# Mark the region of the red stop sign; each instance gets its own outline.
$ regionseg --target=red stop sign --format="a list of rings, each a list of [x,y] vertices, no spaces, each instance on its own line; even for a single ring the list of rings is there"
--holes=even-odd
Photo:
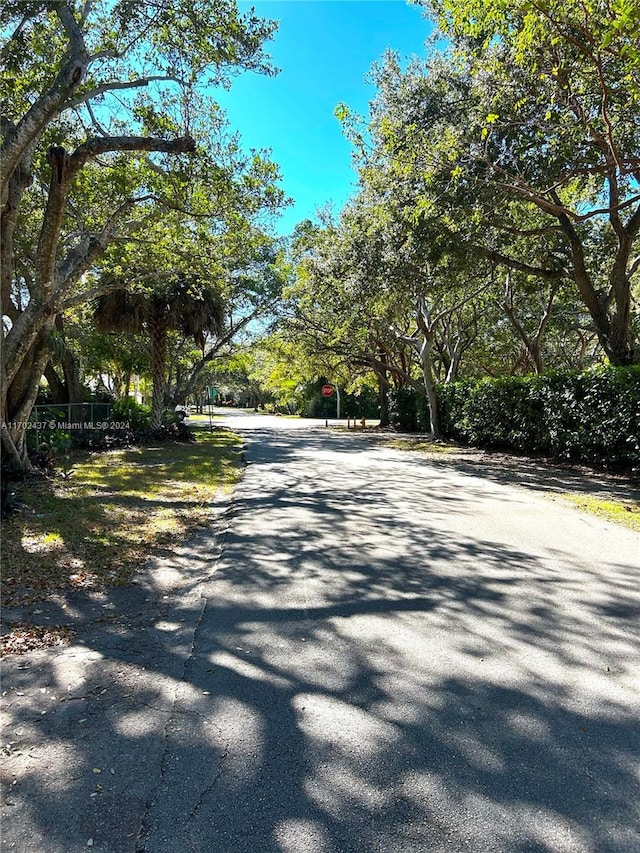
[[[326,384],[322,386],[321,392],[324,397],[330,397],[333,395],[334,391],[333,386],[329,384]]]

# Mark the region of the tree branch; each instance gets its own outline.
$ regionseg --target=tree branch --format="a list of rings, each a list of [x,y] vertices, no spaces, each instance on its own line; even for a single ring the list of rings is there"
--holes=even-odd
[[[72,282],[77,281],[82,274],[88,269],[96,258],[100,256],[112,238],[115,231],[125,215],[131,211],[135,206],[146,199],[145,196],[128,200],[109,216],[98,234],[86,234],[80,244],[71,250],[56,272],[56,286],[51,298],[58,311],[61,306],[69,307],[64,300],[59,300],[60,295],[64,293]],[[75,298],[71,304],[76,304]]]
[[[67,58],[50,88],[39,97],[22,118],[5,137],[0,153],[0,196],[4,205],[9,180],[27,149],[37,140],[52,117],[59,111],[70,94],[76,90],[84,78],[88,64],[88,58],[82,33],[67,4],[57,6],[56,11],[69,40]]]
[[[537,267],[518,261],[503,254],[495,250],[491,250],[480,246],[476,246],[477,251],[483,256],[494,263],[537,277],[545,279],[559,279],[567,276],[567,272],[559,269],[549,269]]]
[[[69,177],[73,178],[87,161],[102,154],[117,151],[148,151],[173,154],[188,153],[195,151],[196,145],[192,137],[187,136],[169,140],[153,137],[127,136],[108,136],[92,138],[80,145],[69,158]]]
[[[75,98],[64,105],[64,109],[68,109],[76,107],[85,103],[89,100],[107,92],[120,91],[129,89],[142,88],[148,86],[150,82],[165,81],[180,83],[180,79],[172,75],[151,75],[130,81],[114,81],[102,84],[79,95]]]
[[[56,10],[57,16],[62,24],[69,41],[69,48],[68,52],[72,55],[86,55],[86,48],[83,33],[76,20],[71,9],[67,3],[57,5]]]

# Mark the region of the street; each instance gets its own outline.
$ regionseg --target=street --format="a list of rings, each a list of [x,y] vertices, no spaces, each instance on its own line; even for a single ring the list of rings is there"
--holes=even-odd
[[[323,428],[323,423],[229,413],[225,423],[245,436],[247,469],[215,538],[206,534],[185,545],[140,594],[139,610],[152,593],[163,602],[151,632],[99,633],[82,648],[71,647],[40,670],[45,689],[66,679],[77,702],[60,703],[40,717],[35,699],[23,726],[33,733],[47,725],[41,776],[12,793],[4,844],[23,853],[72,853],[89,848],[107,853],[434,853],[445,850],[502,853],[630,853],[640,851],[640,535],[567,506],[548,494],[549,485],[515,472],[481,466],[394,449],[373,436]],[[10,685],[31,683],[17,662],[8,664]]]

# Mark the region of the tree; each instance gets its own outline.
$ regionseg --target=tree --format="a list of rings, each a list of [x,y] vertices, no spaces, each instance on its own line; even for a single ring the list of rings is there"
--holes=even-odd
[[[65,347],[72,352],[79,369],[85,395],[95,395],[127,400],[131,395],[140,392],[140,378],[150,374],[150,356],[148,343],[141,336],[124,334],[115,335],[111,332],[101,333],[97,331],[93,318],[96,303],[83,307],[65,316]],[[45,377],[50,385],[49,372],[45,372]]]
[[[224,325],[224,307],[220,294],[202,282],[189,277],[181,272],[177,272],[161,285],[157,282],[152,291],[145,293],[133,292],[123,288],[111,290],[98,298],[94,318],[98,330],[104,332],[109,330],[138,333],[145,329],[150,340],[152,379],[153,384],[151,416],[151,428],[160,429],[165,406],[168,331],[176,328],[194,340],[203,349],[206,333],[219,334]]]
[[[349,219],[355,213],[348,205],[337,223],[325,215],[323,227],[315,227],[309,222],[301,223],[294,234],[293,257],[297,259],[295,281],[286,292],[288,316],[283,333],[287,341],[294,343],[300,359],[305,365],[307,379],[323,376],[339,379],[348,392],[373,383],[378,386],[380,419],[383,426],[388,424],[388,391],[391,386],[388,367],[390,332],[381,312],[387,293],[383,287],[378,293],[379,278],[370,278],[365,271],[370,267],[371,245],[365,238],[366,231],[360,231]]]
[[[284,258],[280,242],[254,227],[246,227],[228,235],[230,239],[224,241],[224,269],[221,276],[222,290],[225,306],[223,323],[218,334],[207,336],[197,358],[193,358],[176,383],[173,392],[173,402],[182,402],[202,385],[202,377],[214,362],[226,361],[238,351],[249,346],[254,335],[250,333],[251,324],[259,324],[262,332],[266,334],[281,296],[283,285],[289,273],[289,268]]]
[[[613,364],[629,364],[638,360],[632,305],[633,281],[640,267],[640,258],[635,254],[640,228],[640,160],[637,149],[637,130],[640,107],[638,76],[640,20],[631,4],[593,1],[488,3],[483,0],[444,0],[429,5],[453,47],[449,57],[432,52],[427,62],[402,71],[396,58],[390,55],[373,73],[379,89],[370,127],[375,152],[365,158],[371,171],[383,162],[401,179],[421,173],[423,185],[415,196],[414,215],[435,221],[445,236],[479,258],[538,279],[542,283],[570,281],[588,313],[604,352]]]
[[[387,183],[379,173],[363,172],[359,194],[344,208],[338,222],[317,233],[308,247],[298,273],[295,308],[300,337],[315,341],[316,351],[331,350],[351,363],[374,373],[378,379],[382,423],[387,412],[385,395],[392,385],[409,385],[427,398],[433,437],[440,437],[438,402],[435,387],[437,381],[451,382],[457,376],[463,356],[478,335],[478,319],[474,300],[492,284],[490,264],[470,265],[463,254],[445,250],[425,222],[406,215],[406,198],[397,181]]]
[[[192,197],[185,182],[174,179],[169,160],[177,158],[186,168],[195,161],[182,155],[197,154],[196,166],[206,159],[211,140],[197,138],[190,114],[199,86],[229,84],[232,75],[243,69],[270,71],[261,46],[276,26],[250,14],[240,17],[233,0],[160,0],[152,4],[122,0],[106,5],[74,2],[26,3],[10,0],[1,7],[0,27],[6,37],[1,54],[8,73],[3,76],[2,154],[0,167],[3,343],[0,370],[0,399],[3,453],[16,464],[26,464],[25,434],[21,426],[27,419],[50,354],[50,343],[57,317],[68,308],[85,303],[101,293],[90,273],[112,243],[144,228],[159,204],[181,209],[187,204],[202,205],[202,197]],[[230,182],[230,170],[218,165],[218,185]],[[209,205],[215,207],[216,185]],[[216,171],[209,157],[209,173]]]
[[[63,315],[57,315],[55,326],[55,345],[52,349],[51,357],[44,371],[52,396],[53,402],[67,404],[78,404],[85,400],[76,358],[72,350],[67,344]]]

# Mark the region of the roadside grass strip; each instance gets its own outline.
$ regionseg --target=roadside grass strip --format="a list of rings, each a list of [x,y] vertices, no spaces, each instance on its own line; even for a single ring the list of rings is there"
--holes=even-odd
[[[607,520],[621,524],[630,529],[640,532],[640,500],[626,500],[609,498],[605,499],[593,496],[567,493],[554,494],[555,497],[572,504],[577,508]]]
[[[220,491],[228,491],[240,477],[239,454],[241,439],[228,431],[218,430],[212,432],[198,432],[196,442],[189,444],[168,443],[150,447],[94,453],[73,453],[69,460],[72,466],[70,478],[56,476],[30,479],[18,488],[17,497],[21,504],[21,510],[3,522],[2,551],[2,599],[5,607],[32,604],[69,588],[114,586],[128,582],[139,564],[158,549],[208,521],[211,516],[211,502]]]
[[[413,438],[399,437],[397,438],[391,438],[385,441],[386,445],[399,450],[407,450],[430,454],[461,454],[461,448],[455,445],[419,438]]]

